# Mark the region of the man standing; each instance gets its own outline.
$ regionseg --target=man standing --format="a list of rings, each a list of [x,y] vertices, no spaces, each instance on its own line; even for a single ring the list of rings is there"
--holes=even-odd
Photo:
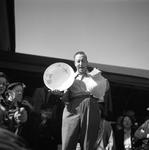
[[[109,96],[107,95],[110,88],[109,89],[109,84],[107,79],[102,76],[100,71],[97,69],[93,69],[93,71],[89,72],[88,71],[88,64],[87,55],[82,51],[78,51],[74,56],[74,62],[77,72],[76,70],[75,79],[73,85],[67,90],[63,96],[63,100],[66,104],[63,112],[62,127],[62,150],[75,150],[78,140],[80,143],[81,149],[86,150],[96,150],[97,148],[96,143],[99,136],[100,129],[101,113],[99,105],[102,105],[108,109],[111,107],[107,107],[107,102],[109,105],[109,100],[110,99],[106,100]],[[109,110],[105,111],[108,112]]]

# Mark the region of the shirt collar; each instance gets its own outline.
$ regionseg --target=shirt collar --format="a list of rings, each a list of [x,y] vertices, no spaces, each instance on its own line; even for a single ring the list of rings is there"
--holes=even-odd
[[[88,71],[84,74],[80,74],[80,73],[76,71],[75,74],[75,78],[76,78],[81,75],[82,77],[87,76],[89,76],[89,72]]]

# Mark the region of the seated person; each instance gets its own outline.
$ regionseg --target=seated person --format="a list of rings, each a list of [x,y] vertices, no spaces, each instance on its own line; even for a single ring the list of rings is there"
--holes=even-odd
[[[134,137],[135,135],[135,140],[137,148],[136,150],[138,149],[138,150],[142,149],[140,150],[144,149],[142,150],[149,150],[149,111],[148,113],[149,110],[147,110],[147,117],[145,117],[145,121],[140,125],[136,131]],[[147,109],[149,109],[148,107]]]
[[[134,147],[134,133],[136,129],[135,122],[135,117],[128,112],[130,111],[128,111],[124,113],[122,117],[119,118],[121,118],[120,125],[121,123],[121,128],[119,128],[114,132],[115,136],[116,144],[116,148],[119,150],[132,150]]]
[[[33,117],[32,116],[33,108],[31,104],[29,103],[28,99],[24,99],[24,94],[25,84],[21,82],[16,82],[9,84],[6,91],[5,92],[5,97],[6,97],[3,102],[2,105],[4,107],[5,117],[3,117],[3,128],[5,128],[17,134],[27,141],[29,148],[31,144],[33,139],[32,132]]]
[[[27,108],[23,103],[23,94],[25,86],[23,83],[19,82],[17,82],[9,84],[5,93],[6,98],[4,102],[3,100],[3,106],[5,107],[6,111],[5,123],[6,123],[8,129],[12,131],[13,132],[17,132],[18,128],[21,124],[26,122],[27,120],[28,115],[27,112]]]
[[[62,113],[64,106],[63,102],[60,99],[60,97],[55,95],[51,93],[47,87],[44,86],[36,89],[35,90],[35,91],[32,98],[32,102],[34,110],[34,114],[36,117],[36,119],[34,123],[34,128],[36,133],[35,136],[36,140],[35,145],[34,145],[37,150],[44,149],[48,149],[57,150],[58,148],[58,144],[61,144],[61,129],[62,117]]]

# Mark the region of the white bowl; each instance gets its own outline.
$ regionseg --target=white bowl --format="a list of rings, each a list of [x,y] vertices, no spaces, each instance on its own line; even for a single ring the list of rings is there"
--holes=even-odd
[[[55,63],[46,68],[46,69],[43,75],[43,79],[44,83],[48,89],[52,90],[56,90],[63,91],[67,89],[73,84],[74,80],[74,71],[71,66],[65,63],[61,62],[56,62],[58,63]]]

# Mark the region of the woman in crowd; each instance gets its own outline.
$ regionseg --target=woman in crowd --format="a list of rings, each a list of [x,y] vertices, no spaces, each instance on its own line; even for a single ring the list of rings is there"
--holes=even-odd
[[[33,108],[31,104],[30,104],[28,100],[24,99],[24,92],[25,84],[21,82],[15,82],[8,85],[6,90],[5,91],[5,97],[1,103],[1,105],[3,108],[3,112],[4,114],[2,119],[2,123],[1,127],[2,127],[20,136],[25,139],[29,144],[31,142],[28,140],[32,138],[30,131],[31,131],[30,127],[31,127],[30,125],[32,121],[31,116],[32,116],[31,114],[33,110]]]
[[[26,108],[24,107],[22,101],[23,103],[23,93],[25,86],[23,83],[19,82],[17,82],[9,84],[5,93],[5,97],[6,97],[3,103],[3,105],[5,108],[5,110],[6,114],[4,119],[5,119],[4,123],[5,123],[7,129],[15,133],[16,131],[17,133],[18,128],[21,124],[26,122],[28,116]]]
[[[116,130],[115,130],[114,134],[115,132],[115,136],[116,146],[117,150],[134,150],[135,148],[134,133],[137,128],[137,126],[135,124],[135,119],[134,115],[131,115],[130,111],[128,111],[124,113],[122,117],[119,118],[121,118],[119,126],[120,124],[121,126],[121,128],[119,128]]]

